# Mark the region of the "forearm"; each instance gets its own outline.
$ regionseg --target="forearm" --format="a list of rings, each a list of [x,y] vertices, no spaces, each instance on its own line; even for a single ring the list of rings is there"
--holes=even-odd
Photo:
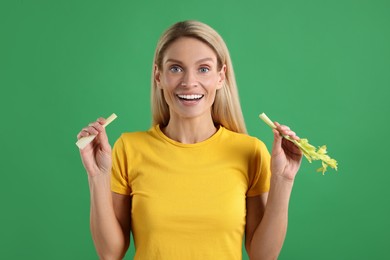
[[[250,244],[250,252],[248,252],[251,260],[260,260],[277,259],[282,247],[286,235],[288,218],[288,206],[293,185],[293,181],[285,179],[283,177],[275,176],[271,176],[271,185],[263,218],[256,229]]]
[[[89,183],[91,199],[90,218],[90,224],[92,236],[96,249],[100,259],[122,259],[128,247],[128,242],[127,242],[120,225],[115,215],[110,186],[110,175],[101,175],[99,176],[89,177]]]

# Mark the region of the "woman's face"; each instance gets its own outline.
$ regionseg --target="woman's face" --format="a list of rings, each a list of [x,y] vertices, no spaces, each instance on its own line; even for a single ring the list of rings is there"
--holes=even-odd
[[[217,57],[214,51],[208,45],[197,39],[188,37],[182,37],[173,42],[166,50],[162,62],[162,69],[155,68],[155,79],[159,88],[163,90],[165,100],[169,106],[171,119],[176,116],[180,118],[189,118],[205,116],[210,118],[212,104],[214,103],[216,91],[222,87],[225,76],[225,65],[218,71]]]

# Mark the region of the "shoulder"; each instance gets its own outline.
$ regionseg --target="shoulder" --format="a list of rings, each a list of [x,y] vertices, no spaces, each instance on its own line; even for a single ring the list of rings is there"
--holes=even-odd
[[[149,130],[143,131],[126,132],[121,134],[119,138],[115,141],[114,148],[119,149],[130,149],[138,147],[141,147],[146,144],[149,143],[154,142],[152,141],[156,139],[156,134],[155,127],[151,127]]]
[[[142,131],[126,132],[121,134],[119,138],[118,137],[117,142],[119,141],[124,143],[135,142],[144,141],[148,139],[152,138],[156,136],[156,133],[155,126],[154,126],[149,129],[150,130]]]
[[[258,138],[247,134],[234,132],[225,128],[223,130],[223,136],[222,138],[229,143],[233,143],[248,147],[250,147],[256,149],[266,149],[266,146],[264,142]]]

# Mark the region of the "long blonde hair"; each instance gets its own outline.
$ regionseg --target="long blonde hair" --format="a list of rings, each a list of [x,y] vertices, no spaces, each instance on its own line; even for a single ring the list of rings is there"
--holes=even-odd
[[[195,38],[205,43],[213,49],[217,56],[218,67],[219,71],[226,64],[226,75],[223,87],[217,91],[214,103],[212,107],[212,117],[215,124],[219,124],[232,131],[240,133],[247,133],[245,124],[240,104],[237,87],[230,55],[227,47],[221,36],[213,29],[209,26],[198,21],[189,20],[176,23],[167,29],[160,38],[156,48],[153,62],[151,98],[153,124],[167,125],[170,119],[169,108],[164,98],[162,90],[157,87],[157,83],[154,76],[154,69],[156,65],[160,71],[162,68],[162,62],[166,49],[176,40],[181,37],[190,37]]]

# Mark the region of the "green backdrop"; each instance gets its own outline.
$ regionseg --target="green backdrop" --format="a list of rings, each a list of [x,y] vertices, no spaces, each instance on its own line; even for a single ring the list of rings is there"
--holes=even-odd
[[[271,148],[272,132],[257,116],[264,111],[273,119],[290,126],[302,137],[307,137],[313,145],[328,145],[329,154],[339,161],[339,172],[330,171],[324,176],[314,171],[320,164],[304,162],[295,183],[290,205],[289,229],[280,259],[383,259],[388,257],[390,198],[388,160],[389,97],[390,77],[390,2],[386,0],[359,0],[233,1],[46,1],[0,0],[0,55],[1,113],[1,168],[0,259],[97,259],[89,231],[89,194],[87,180],[75,143],[78,131],[89,122],[115,112],[119,117],[108,129],[111,144],[122,132],[148,129],[151,123],[149,97],[152,55],[158,38],[164,29],[178,20],[195,19],[211,24],[224,38],[230,49],[238,82],[243,110],[250,134],[259,137]],[[133,247],[125,259],[132,259]]]

